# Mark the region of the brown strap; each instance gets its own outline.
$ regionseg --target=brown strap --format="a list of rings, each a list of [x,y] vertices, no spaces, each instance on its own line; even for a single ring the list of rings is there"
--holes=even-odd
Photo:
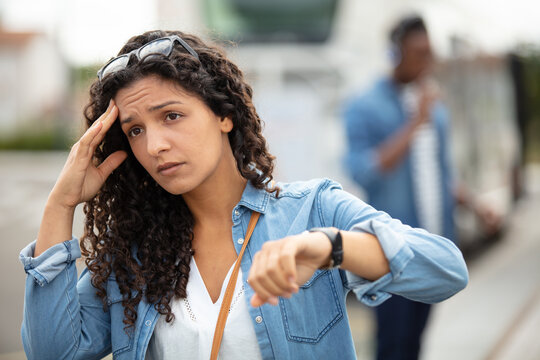
[[[229,312],[230,306],[234,292],[241,262],[243,255],[258,220],[260,215],[258,212],[253,212],[250,219],[243,245],[237,259],[227,286],[216,325],[213,341],[211,355],[211,360],[217,360],[225,325]]]

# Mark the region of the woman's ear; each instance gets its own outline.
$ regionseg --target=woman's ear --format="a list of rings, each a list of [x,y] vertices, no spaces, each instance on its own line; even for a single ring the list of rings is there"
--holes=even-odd
[[[220,123],[221,131],[225,133],[229,133],[233,129],[234,125],[232,120],[230,116],[225,117],[221,118]]]

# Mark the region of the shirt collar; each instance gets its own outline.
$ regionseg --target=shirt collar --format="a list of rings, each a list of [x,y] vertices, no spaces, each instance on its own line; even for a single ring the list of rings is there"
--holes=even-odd
[[[249,180],[248,180],[245,188],[243,192],[242,197],[237,206],[243,206],[248,208],[253,211],[256,211],[260,213],[265,213],[268,202],[270,195],[265,189],[258,189],[253,186]]]

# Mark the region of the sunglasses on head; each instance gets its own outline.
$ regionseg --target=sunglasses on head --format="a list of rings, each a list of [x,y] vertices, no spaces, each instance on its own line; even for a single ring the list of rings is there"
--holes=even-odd
[[[149,42],[144,45],[125,54],[119,56],[112,59],[97,72],[98,79],[100,81],[106,76],[126,68],[129,62],[131,55],[135,55],[138,60],[144,59],[153,54],[159,54],[169,56],[172,52],[176,40],[183,48],[197,59],[199,59],[198,54],[182,39],[176,35],[171,36],[163,37]]]

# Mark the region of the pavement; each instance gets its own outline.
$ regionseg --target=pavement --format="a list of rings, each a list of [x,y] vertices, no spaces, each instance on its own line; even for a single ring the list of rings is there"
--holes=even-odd
[[[540,194],[536,193],[518,203],[504,237],[469,266],[470,276],[469,286],[463,291],[437,307],[425,340],[424,359],[472,359],[501,360],[505,359],[536,360],[540,359],[540,345],[538,332],[540,328],[540,216]]]
[[[518,202],[501,239],[484,249],[481,254],[468,261],[470,280],[466,289],[449,299],[434,306],[424,337],[421,360],[540,360],[540,254],[540,166],[527,167],[527,178],[528,190],[526,196]],[[362,360],[373,359],[374,342],[373,337],[374,324],[372,311],[349,297],[348,310],[358,358]]]
[[[540,216],[540,166],[529,166],[527,170],[529,187],[527,196],[518,203],[510,219],[504,236],[468,263],[470,276],[470,282],[467,288],[452,298],[436,306],[427,328],[421,360],[444,360],[448,359],[473,360],[540,360],[540,343],[538,334],[540,329]],[[0,239],[4,248],[0,255],[0,318],[5,322],[0,331],[0,360],[14,360],[25,359],[20,338],[20,326],[22,315],[25,273],[18,259],[19,250],[35,238],[47,196],[68,154],[62,152],[42,153],[18,153],[0,152]],[[373,335],[374,324],[372,311],[350,297],[348,301],[348,313],[359,360],[372,359],[374,346]],[[75,219],[74,235],[82,234],[82,211],[78,209]]]

